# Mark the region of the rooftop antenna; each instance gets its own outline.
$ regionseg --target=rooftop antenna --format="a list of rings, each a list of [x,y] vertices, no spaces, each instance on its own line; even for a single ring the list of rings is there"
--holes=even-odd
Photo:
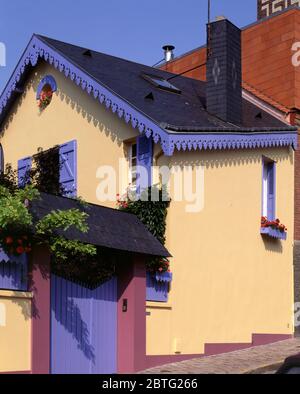
[[[211,54],[211,31],[210,27],[211,19],[211,0],[208,0],[208,15],[207,32],[207,60],[208,60]]]

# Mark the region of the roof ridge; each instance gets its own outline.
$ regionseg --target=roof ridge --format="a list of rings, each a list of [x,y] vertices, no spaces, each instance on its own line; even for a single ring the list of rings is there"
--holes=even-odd
[[[45,39],[48,45],[51,45],[51,41],[49,44],[48,40],[75,47],[76,48],[84,50],[89,50],[97,54],[120,60],[121,61],[130,63],[142,66],[152,70],[155,72],[158,72],[163,73],[170,76],[178,76],[178,74],[174,73],[154,67],[148,65],[143,63],[113,55],[103,52],[71,43],[53,38],[45,36],[38,34],[33,34],[37,37],[45,42]],[[187,79],[193,79],[183,76],[181,76],[182,78]],[[62,55],[66,56],[65,53]],[[56,50],[58,50],[57,47]]]

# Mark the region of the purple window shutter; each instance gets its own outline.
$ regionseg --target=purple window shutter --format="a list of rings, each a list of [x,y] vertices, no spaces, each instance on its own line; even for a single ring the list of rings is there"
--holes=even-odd
[[[267,173],[268,193],[268,220],[275,220],[275,210],[276,190],[276,178],[275,173],[276,175],[275,168],[275,163],[268,163],[267,166]]]
[[[67,197],[77,197],[77,141],[71,141],[71,142],[61,145],[59,150],[60,156],[60,183],[63,188],[63,195]]]
[[[18,183],[19,187],[23,187],[27,184],[29,180],[28,178],[29,172],[31,169],[32,163],[32,159],[31,157],[27,157],[18,161]]]
[[[141,136],[137,138],[137,166],[143,167],[147,170],[147,174],[145,177],[144,173],[137,174],[137,192],[142,193],[144,189],[146,189],[151,186],[152,182],[152,175],[153,153],[153,144],[152,139],[145,136]]]

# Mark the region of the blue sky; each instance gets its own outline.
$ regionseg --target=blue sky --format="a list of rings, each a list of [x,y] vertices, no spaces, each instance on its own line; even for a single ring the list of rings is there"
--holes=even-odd
[[[3,88],[33,33],[37,33],[68,42],[142,63],[152,65],[162,58],[162,44],[172,44],[176,46],[176,55],[181,54],[205,43],[205,26],[207,19],[207,0],[81,0],[52,0],[48,1],[34,0],[0,0],[0,41],[6,45],[7,54],[6,59],[6,67],[0,67],[0,92]],[[240,27],[256,21],[256,6],[257,0],[212,0],[212,18],[218,15],[224,15]]]

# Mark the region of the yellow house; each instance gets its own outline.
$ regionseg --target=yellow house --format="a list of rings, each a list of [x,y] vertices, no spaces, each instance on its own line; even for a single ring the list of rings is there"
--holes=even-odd
[[[171,200],[167,217],[166,246],[172,256],[170,260],[172,273],[164,283],[158,278],[156,287],[148,283],[146,310],[146,361],[142,368],[201,355],[213,354],[289,338],[294,333],[293,304],[294,150],[297,146],[297,131],[268,114],[258,105],[241,98],[240,30],[225,19],[211,24],[211,50],[207,66],[207,83],[194,80],[40,36],[34,35],[0,99],[1,147],[2,166],[9,163],[21,173],[29,167],[31,158],[39,148],[46,150],[58,145],[68,164],[62,180],[70,197],[78,195],[91,203],[116,208],[116,194],[123,194],[129,183],[138,188],[159,183],[167,184]],[[0,344],[4,337],[1,328],[1,313],[2,297],[12,313],[16,313],[13,295],[0,292]],[[24,362],[14,370],[27,370],[28,350],[24,344]],[[24,318],[22,333],[25,345],[28,338],[28,323]],[[22,302],[27,303],[29,295],[25,294]],[[280,227],[277,217],[287,226]]]

